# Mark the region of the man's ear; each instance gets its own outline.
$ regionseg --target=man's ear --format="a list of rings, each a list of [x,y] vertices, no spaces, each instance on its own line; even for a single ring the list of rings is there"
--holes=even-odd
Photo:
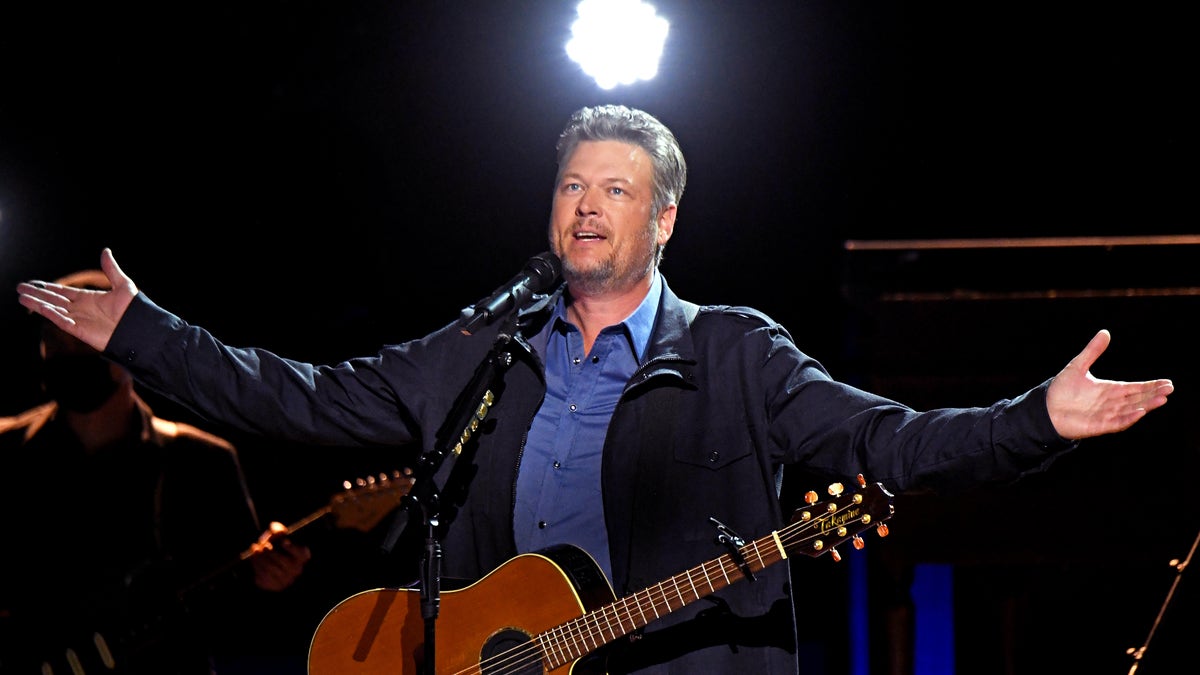
[[[677,213],[677,206],[674,204],[670,204],[661,211],[657,219],[657,243],[660,247],[665,245],[672,236]]]

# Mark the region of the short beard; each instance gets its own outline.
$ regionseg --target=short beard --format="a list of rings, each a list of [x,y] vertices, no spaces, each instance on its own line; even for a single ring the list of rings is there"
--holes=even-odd
[[[568,261],[564,261],[563,268],[563,276],[570,280],[569,284],[571,289],[586,295],[596,295],[601,294],[615,287],[618,281],[615,262],[611,257],[600,265],[584,270],[579,269]]]
[[[569,280],[570,288],[583,295],[599,295],[616,289],[625,283],[642,278],[652,273],[658,263],[659,251],[656,242],[657,229],[656,220],[651,220],[643,230],[638,242],[642,247],[649,248],[650,252],[644,268],[640,270],[626,270],[623,277],[617,266],[617,254],[605,260],[600,264],[585,270],[576,267],[567,260],[563,260],[563,277]]]

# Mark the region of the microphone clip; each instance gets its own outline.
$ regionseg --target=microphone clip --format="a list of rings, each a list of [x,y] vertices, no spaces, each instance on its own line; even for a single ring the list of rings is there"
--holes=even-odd
[[[561,273],[561,262],[557,256],[548,251],[535,256],[528,261],[520,273],[497,289],[490,295],[469,307],[463,309],[459,320],[461,332],[465,335],[470,335],[481,326],[491,324],[504,315],[522,308],[533,295],[547,292],[555,287]]]

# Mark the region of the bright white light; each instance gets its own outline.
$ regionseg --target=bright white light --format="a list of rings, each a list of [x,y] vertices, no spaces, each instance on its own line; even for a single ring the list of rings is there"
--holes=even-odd
[[[654,7],[638,0],[582,0],[577,7],[578,17],[571,28],[572,37],[566,45],[566,53],[603,89],[611,89],[620,84],[628,85],[640,80],[649,80],[656,75],[669,27],[667,20],[656,15]]]

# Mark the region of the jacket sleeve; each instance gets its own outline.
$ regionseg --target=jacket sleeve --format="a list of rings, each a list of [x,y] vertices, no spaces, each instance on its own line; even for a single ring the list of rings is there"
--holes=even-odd
[[[769,326],[754,331],[762,352],[771,442],[783,463],[799,463],[818,473],[845,477],[860,473],[895,490],[929,489],[948,494],[985,484],[1009,482],[1029,473],[1041,471],[1077,444],[1056,434],[1045,405],[1049,379],[1016,397],[980,407],[941,408],[922,411],[832,379],[821,364],[799,350],[781,327]]]
[[[247,432],[311,444],[346,445],[399,445],[415,438],[423,408],[440,404],[435,374],[420,366],[431,349],[426,340],[386,347],[374,356],[345,361],[335,365],[315,365],[284,358],[261,348],[237,348],[224,345],[206,330],[191,325],[156,305],[143,292],[137,295],[116,328],[104,354],[130,370],[139,382],[205,418]]]

